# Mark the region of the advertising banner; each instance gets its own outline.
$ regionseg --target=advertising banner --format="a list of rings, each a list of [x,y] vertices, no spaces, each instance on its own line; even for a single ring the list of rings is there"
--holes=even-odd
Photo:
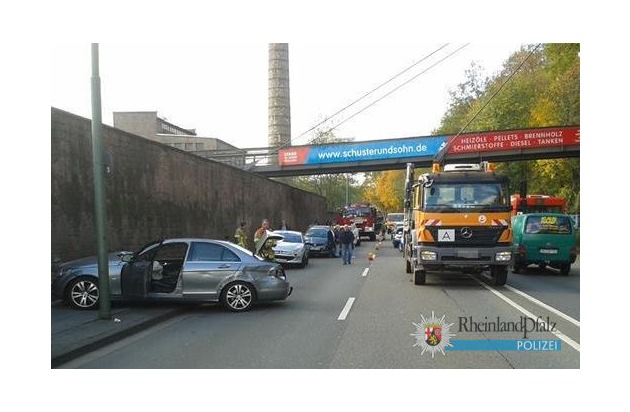
[[[523,149],[545,147],[555,147],[571,145],[579,145],[579,126],[567,127],[549,128],[493,132],[471,133],[463,134],[454,138],[449,147],[448,154],[454,154],[503,151],[518,149]]]
[[[372,141],[357,143],[309,146],[299,146],[280,149],[278,156],[279,164],[282,166],[339,163],[399,158],[434,156],[446,143],[446,136],[435,136],[383,141]]]

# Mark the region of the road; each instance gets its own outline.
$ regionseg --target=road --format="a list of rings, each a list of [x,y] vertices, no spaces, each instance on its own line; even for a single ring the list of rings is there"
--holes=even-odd
[[[428,274],[426,286],[416,286],[405,272],[400,252],[385,239],[375,251],[377,243],[365,241],[358,249],[353,265],[342,265],[341,258],[311,258],[306,269],[288,269],[288,276],[295,289],[287,301],[262,304],[247,313],[230,313],[215,305],[195,306],[185,314],[132,337],[66,364],[65,368],[186,369],[201,368],[240,369],[465,369],[575,369],[580,368],[580,312],[579,265],[575,265],[567,278],[550,269],[531,268],[518,275],[510,273],[506,287],[496,287],[483,275],[465,275],[458,273]],[[524,341],[524,332],[515,328],[522,322],[539,330],[527,332],[527,339],[545,344],[537,350],[531,343],[528,351],[502,348],[459,349],[472,342]],[[425,321],[432,316],[442,321],[442,346],[422,346]],[[373,261],[367,260],[367,253],[374,250],[377,255]],[[496,332],[491,324],[505,327]],[[445,346],[449,339],[453,347]]]

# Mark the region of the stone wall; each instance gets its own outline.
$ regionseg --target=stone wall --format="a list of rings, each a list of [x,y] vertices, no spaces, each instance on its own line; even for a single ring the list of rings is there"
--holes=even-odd
[[[210,160],[104,125],[102,130],[103,148],[108,169],[105,181],[108,250],[135,250],[158,237],[203,237],[219,239],[231,238],[240,221],[247,221],[250,241],[262,218],[269,218],[272,227],[279,227],[281,220],[286,219],[292,229],[303,231],[314,221],[326,221],[326,203],[323,197],[217,162]],[[51,257],[66,260],[96,254],[91,125],[90,120],[52,107],[51,121]]]

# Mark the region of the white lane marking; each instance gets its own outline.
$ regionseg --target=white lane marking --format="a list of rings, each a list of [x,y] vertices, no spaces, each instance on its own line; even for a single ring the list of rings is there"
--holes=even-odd
[[[505,285],[506,288],[518,294],[550,311],[568,321],[572,323],[578,327],[580,327],[580,322],[571,317],[552,307],[521,291],[508,285]]]
[[[473,276],[470,277],[472,278],[494,294],[530,318],[537,319],[537,316],[536,316],[519,305],[515,302],[511,300],[501,293]],[[554,331],[551,331],[551,333],[572,347],[580,353],[580,344],[571,339],[558,330]],[[547,328],[550,326],[545,323],[542,319],[539,323]]]
[[[365,268],[362,274],[362,277],[366,277],[368,275],[369,269],[370,268]]]
[[[355,299],[354,297],[350,297],[347,301],[345,306],[341,312],[337,320],[345,320],[352,306]]]

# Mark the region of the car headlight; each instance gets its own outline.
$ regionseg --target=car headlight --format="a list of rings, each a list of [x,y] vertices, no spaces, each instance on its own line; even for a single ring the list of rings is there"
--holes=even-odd
[[[512,252],[510,251],[502,251],[504,252],[500,252],[496,253],[495,258],[496,261],[501,262],[506,262],[511,260],[512,256]]]
[[[420,255],[421,256],[421,260],[433,261],[437,260],[437,253],[432,251],[422,251]]]

